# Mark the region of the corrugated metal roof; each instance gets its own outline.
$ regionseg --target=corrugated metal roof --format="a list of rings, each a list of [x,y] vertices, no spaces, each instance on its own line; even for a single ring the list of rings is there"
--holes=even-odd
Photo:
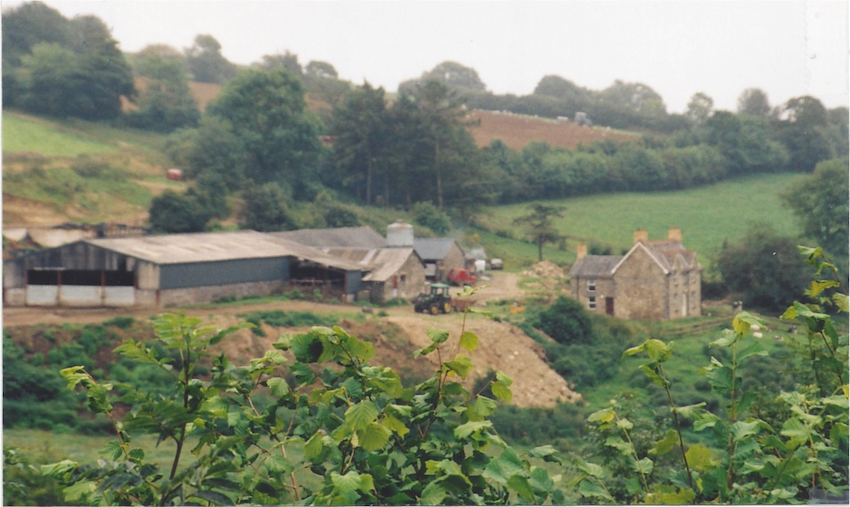
[[[624,256],[600,255],[588,255],[576,261],[571,268],[569,273],[570,277],[611,276],[613,269]]]
[[[242,259],[293,256],[331,267],[347,270],[360,270],[356,264],[348,263],[317,250],[297,243],[254,231],[238,231],[232,232],[178,234],[122,238],[91,239],[84,242],[109,250],[157,264],[173,264],[221,261]]]
[[[412,255],[416,255],[415,251],[410,248],[353,249],[333,248],[327,248],[322,250],[330,255],[335,256],[350,262],[356,262],[364,269],[372,270],[369,274],[363,277],[363,281],[385,281],[389,279],[399,271]]]
[[[434,260],[443,260],[456,242],[453,238],[414,238],[414,248],[417,254],[425,261]]]
[[[285,231],[269,233],[274,236],[316,248],[381,248],[387,246],[386,238],[366,225],[359,227],[349,227],[325,229],[304,229],[292,231]]]

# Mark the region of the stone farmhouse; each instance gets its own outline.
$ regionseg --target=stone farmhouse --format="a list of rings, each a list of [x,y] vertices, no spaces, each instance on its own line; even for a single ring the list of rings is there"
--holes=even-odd
[[[582,242],[578,248],[576,261],[570,270],[572,296],[579,301],[590,311],[625,319],[640,319],[656,321],[677,319],[701,315],[701,268],[696,253],[683,247],[681,229],[674,227],[668,231],[667,239],[649,240],[647,232],[643,229],[635,231],[633,247],[624,255],[587,255],[586,245]]]

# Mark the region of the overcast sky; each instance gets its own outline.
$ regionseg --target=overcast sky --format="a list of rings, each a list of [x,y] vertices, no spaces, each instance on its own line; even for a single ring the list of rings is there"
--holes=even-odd
[[[221,43],[224,56],[235,63],[248,64],[259,61],[263,55],[292,51],[303,65],[314,59],[332,63],[341,77],[360,85],[364,80],[393,92],[401,81],[414,78],[447,59],[474,68],[490,92],[529,95],[543,76],[553,74],[598,91],[617,80],[645,83],[662,95],[669,112],[683,112],[691,95],[701,91],[714,99],[716,109],[735,110],[738,95],[746,88],[757,87],[766,91],[773,106],[806,93],[820,99],[827,107],[848,106],[848,0],[722,1],[718,0],[658,1],[374,1],[354,0],[332,1],[265,1],[45,0],[67,17],[92,13],[109,25],[124,51],[135,52],[149,44],[164,43],[180,49],[190,47],[196,34],[211,34]],[[2,0],[4,9],[22,2]]]

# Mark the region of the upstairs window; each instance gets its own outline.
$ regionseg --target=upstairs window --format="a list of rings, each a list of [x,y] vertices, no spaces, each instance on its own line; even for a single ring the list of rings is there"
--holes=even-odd
[[[596,280],[594,279],[588,279],[587,282],[587,288],[588,292],[595,292],[596,290]]]
[[[588,308],[592,310],[595,310],[596,308],[596,298],[595,296],[591,296],[588,300]]]

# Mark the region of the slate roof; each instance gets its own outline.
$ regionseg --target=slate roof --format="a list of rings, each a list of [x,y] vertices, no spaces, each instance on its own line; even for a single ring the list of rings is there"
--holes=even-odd
[[[160,235],[122,238],[89,239],[83,241],[95,246],[159,265],[278,257],[293,256],[327,266],[347,270],[360,270],[359,266],[328,255],[318,250],[290,241],[255,231],[229,232]]]
[[[382,282],[388,280],[399,271],[413,254],[421,262],[413,248],[394,248],[360,249],[327,248],[322,250],[333,256],[358,264],[365,270],[371,270],[371,272],[363,277],[363,281],[373,281]]]
[[[305,229],[268,233],[276,237],[292,241],[315,248],[381,248],[387,246],[386,238],[367,226],[348,227],[325,229]]]
[[[576,261],[572,266],[569,272],[569,277],[598,277],[611,276],[613,269],[623,258],[623,256],[601,255],[588,255]]]
[[[413,247],[422,260],[426,261],[438,261],[444,259],[456,242],[453,238],[415,238]]]
[[[576,261],[571,268],[569,273],[571,277],[593,277],[612,276],[622,262],[638,248],[644,248],[665,273],[673,271],[677,258],[680,259],[682,269],[702,269],[696,258],[696,253],[685,249],[681,242],[673,239],[665,239],[644,242],[640,241],[633,246],[626,255],[621,256],[599,255],[588,255]]]

